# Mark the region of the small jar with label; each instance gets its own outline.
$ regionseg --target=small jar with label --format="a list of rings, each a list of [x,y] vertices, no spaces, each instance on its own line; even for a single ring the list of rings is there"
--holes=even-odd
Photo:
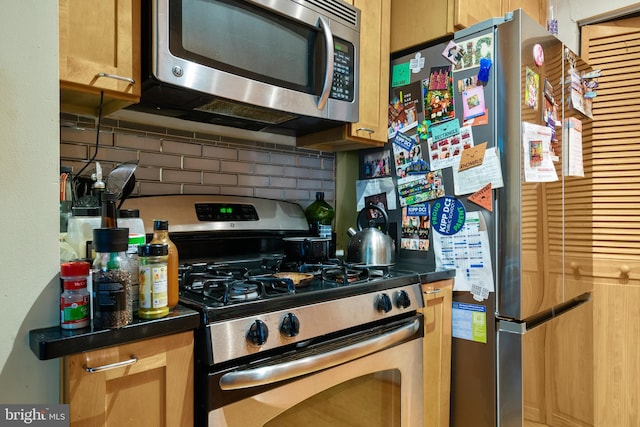
[[[129,228],[129,233],[128,248],[126,252],[129,262],[132,290],[131,289],[132,305],[132,312],[137,315],[139,300],[139,272],[138,249],[139,245],[144,245],[146,241],[146,237],[143,220],[140,218],[138,209],[120,209],[117,221],[118,228]]]
[[[90,303],[90,295],[87,288],[87,280],[89,276],[90,264],[87,262],[75,261],[62,263],[60,267],[60,273],[63,287],[63,291],[60,298],[61,328],[66,329],[73,329],[82,328],[88,326],[90,322],[90,315],[89,311]]]
[[[169,312],[168,301],[168,270],[167,268],[169,245],[161,244],[146,244],[138,247],[139,269],[139,300],[138,317],[145,319],[154,319],[167,316]]]
[[[131,295],[131,284],[129,262],[126,252],[128,245],[128,228],[99,228],[93,230],[93,242],[96,253],[93,265],[93,324],[95,328],[119,328],[131,323],[133,319]]]

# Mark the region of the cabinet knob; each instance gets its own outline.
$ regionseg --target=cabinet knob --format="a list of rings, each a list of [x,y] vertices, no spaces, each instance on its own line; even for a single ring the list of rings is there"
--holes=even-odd
[[[631,269],[628,265],[624,264],[619,267],[619,271],[624,275],[628,275],[630,273]]]
[[[575,272],[579,272],[577,271],[581,268],[580,267],[579,263],[575,262],[576,261],[570,263],[570,268]]]

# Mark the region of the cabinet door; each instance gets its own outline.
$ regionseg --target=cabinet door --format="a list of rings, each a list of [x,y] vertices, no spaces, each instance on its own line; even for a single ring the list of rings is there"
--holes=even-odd
[[[59,70],[63,112],[67,105],[88,105],[93,94],[93,104],[100,91],[105,91],[105,98],[109,101],[116,99],[137,102],[140,96],[140,27],[141,23],[140,0],[59,0]],[[87,112],[94,111],[89,108]]]
[[[401,1],[392,1],[391,10],[391,52],[397,52],[420,45],[453,33],[453,15],[454,5],[453,0],[423,0]]]
[[[360,58],[359,89],[360,102],[359,107],[359,122],[351,125],[351,136],[385,144],[387,140],[387,108],[388,104],[390,19],[391,0],[354,0],[354,6],[361,10],[360,44],[361,52]]]
[[[346,0],[361,10],[359,73],[359,122],[299,137],[295,140],[297,145],[324,151],[343,151],[382,146],[387,142],[389,75],[390,54],[389,49],[391,0]]]
[[[424,413],[425,427],[445,427],[449,426],[451,368],[451,345],[452,335],[451,326],[452,300],[453,278],[422,285],[426,307],[423,309],[424,321]]]
[[[70,426],[109,426],[120,427],[124,425],[155,426],[193,426],[193,331],[145,340],[65,357],[63,367],[64,376],[63,402],[70,404]],[[89,372],[89,368],[95,368],[96,372]]]
[[[456,29],[466,28],[474,24],[490,18],[501,16],[501,0],[488,0],[484,1],[470,0],[455,0],[455,4],[454,25]]]

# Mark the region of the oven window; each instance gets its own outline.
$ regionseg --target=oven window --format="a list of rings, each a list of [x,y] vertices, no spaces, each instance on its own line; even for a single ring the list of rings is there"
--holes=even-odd
[[[315,395],[289,409],[265,424],[264,427],[298,427],[307,425],[317,427],[334,427],[339,425],[357,427],[392,427],[401,425],[401,390],[400,371],[395,369],[373,373],[352,379]]]

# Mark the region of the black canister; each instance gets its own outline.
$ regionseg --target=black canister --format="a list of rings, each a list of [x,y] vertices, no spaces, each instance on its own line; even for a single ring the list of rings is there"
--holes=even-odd
[[[93,326],[98,329],[107,328],[119,328],[131,323],[133,319],[132,302],[132,291],[129,262],[126,252],[128,245],[129,228],[98,228],[93,230],[93,243],[96,254],[93,264]]]

